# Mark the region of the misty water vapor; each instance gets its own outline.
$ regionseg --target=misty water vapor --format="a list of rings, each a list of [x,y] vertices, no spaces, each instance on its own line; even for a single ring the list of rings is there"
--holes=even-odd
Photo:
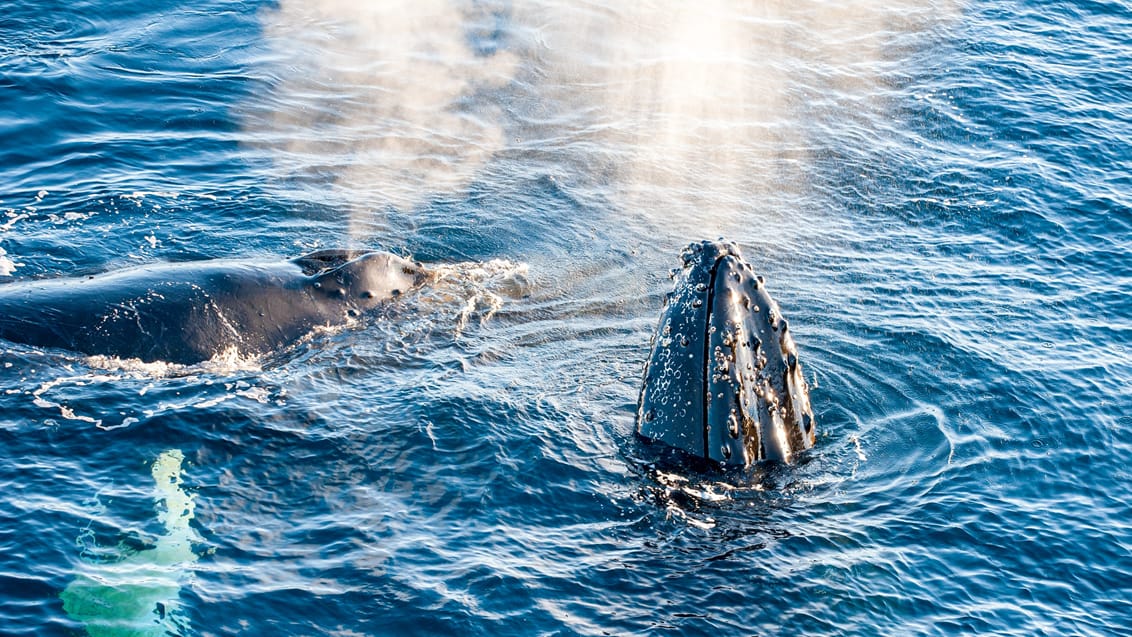
[[[920,33],[951,10],[903,1],[835,4],[713,0],[692,4],[667,0],[612,8],[548,2],[518,4],[441,0],[371,3],[284,0],[262,18],[278,57],[278,78],[264,115],[250,119],[256,141],[270,148],[281,176],[314,189],[330,189],[348,209],[356,236],[380,221],[383,210],[409,211],[438,197],[457,197],[490,166],[507,171],[501,160],[543,163],[582,194],[593,183],[620,213],[662,223],[677,233],[692,230],[725,233],[757,216],[788,211],[794,194],[806,187],[813,135],[824,119],[854,116],[849,110],[867,108],[892,71],[892,58],[879,42],[892,42],[892,32]]]

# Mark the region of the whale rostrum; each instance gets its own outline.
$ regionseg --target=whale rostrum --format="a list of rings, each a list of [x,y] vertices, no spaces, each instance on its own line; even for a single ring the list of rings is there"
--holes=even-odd
[[[789,327],[776,302],[769,296],[762,277],[756,275],[733,243],[706,241],[692,244],[682,252],[682,268],[674,272],[675,289],[666,296],[664,309],[653,340],[638,404],[637,429],[640,436],[722,464],[746,466],[762,460],[789,462],[815,442],[815,424],[807,385]]]

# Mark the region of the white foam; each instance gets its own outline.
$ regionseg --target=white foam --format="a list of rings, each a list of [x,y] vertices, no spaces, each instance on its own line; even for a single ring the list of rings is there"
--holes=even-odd
[[[494,259],[486,262],[470,262],[437,265],[431,268],[435,278],[421,294],[437,302],[447,304],[456,309],[454,329],[457,336],[464,331],[472,319],[477,317],[481,324],[489,320],[504,304],[505,298],[517,299],[527,294],[530,288],[528,264],[501,259]]]
[[[20,265],[16,263],[6,256],[6,252],[0,247],[0,276],[11,276]]]

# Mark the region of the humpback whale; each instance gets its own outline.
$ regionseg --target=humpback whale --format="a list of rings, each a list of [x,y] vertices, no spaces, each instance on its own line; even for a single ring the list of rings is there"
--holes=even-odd
[[[430,276],[422,265],[383,251],[321,250],[290,260],[259,262],[227,259],[145,265],[100,275],[38,280],[0,285],[0,338],[35,346],[66,349],[86,354],[185,364],[199,363],[233,348],[241,355],[263,354],[280,349],[318,326],[339,325],[421,285]]]
[[[664,309],[653,339],[638,403],[637,432],[643,437],[722,464],[746,466],[762,460],[789,462],[815,441],[815,423],[809,399],[809,392],[788,325],[776,302],[769,296],[762,277],[755,274],[734,243],[705,241],[692,244],[682,252],[682,268],[673,272],[676,287],[666,296]]]

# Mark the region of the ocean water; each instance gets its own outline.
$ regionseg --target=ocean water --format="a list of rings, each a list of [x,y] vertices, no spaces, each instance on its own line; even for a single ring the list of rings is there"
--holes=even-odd
[[[1132,7],[1127,2],[1038,0],[634,3],[480,0],[363,3],[346,0],[178,1],[10,0],[0,12],[0,284],[207,258],[282,258],[325,247],[371,247],[412,255],[444,273],[442,282],[377,317],[311,336],[270,357],[231,356],[190,367],[121,361],[0,342],[0,633],[7,635],[1108,635],[1132,633],[1132,169]],[[687,241],[721,236],[738,242],[788,316],[811,382],[820,438],[798,465],[726,472],[662,462],[632,434],[638,384],[670,270]]]

